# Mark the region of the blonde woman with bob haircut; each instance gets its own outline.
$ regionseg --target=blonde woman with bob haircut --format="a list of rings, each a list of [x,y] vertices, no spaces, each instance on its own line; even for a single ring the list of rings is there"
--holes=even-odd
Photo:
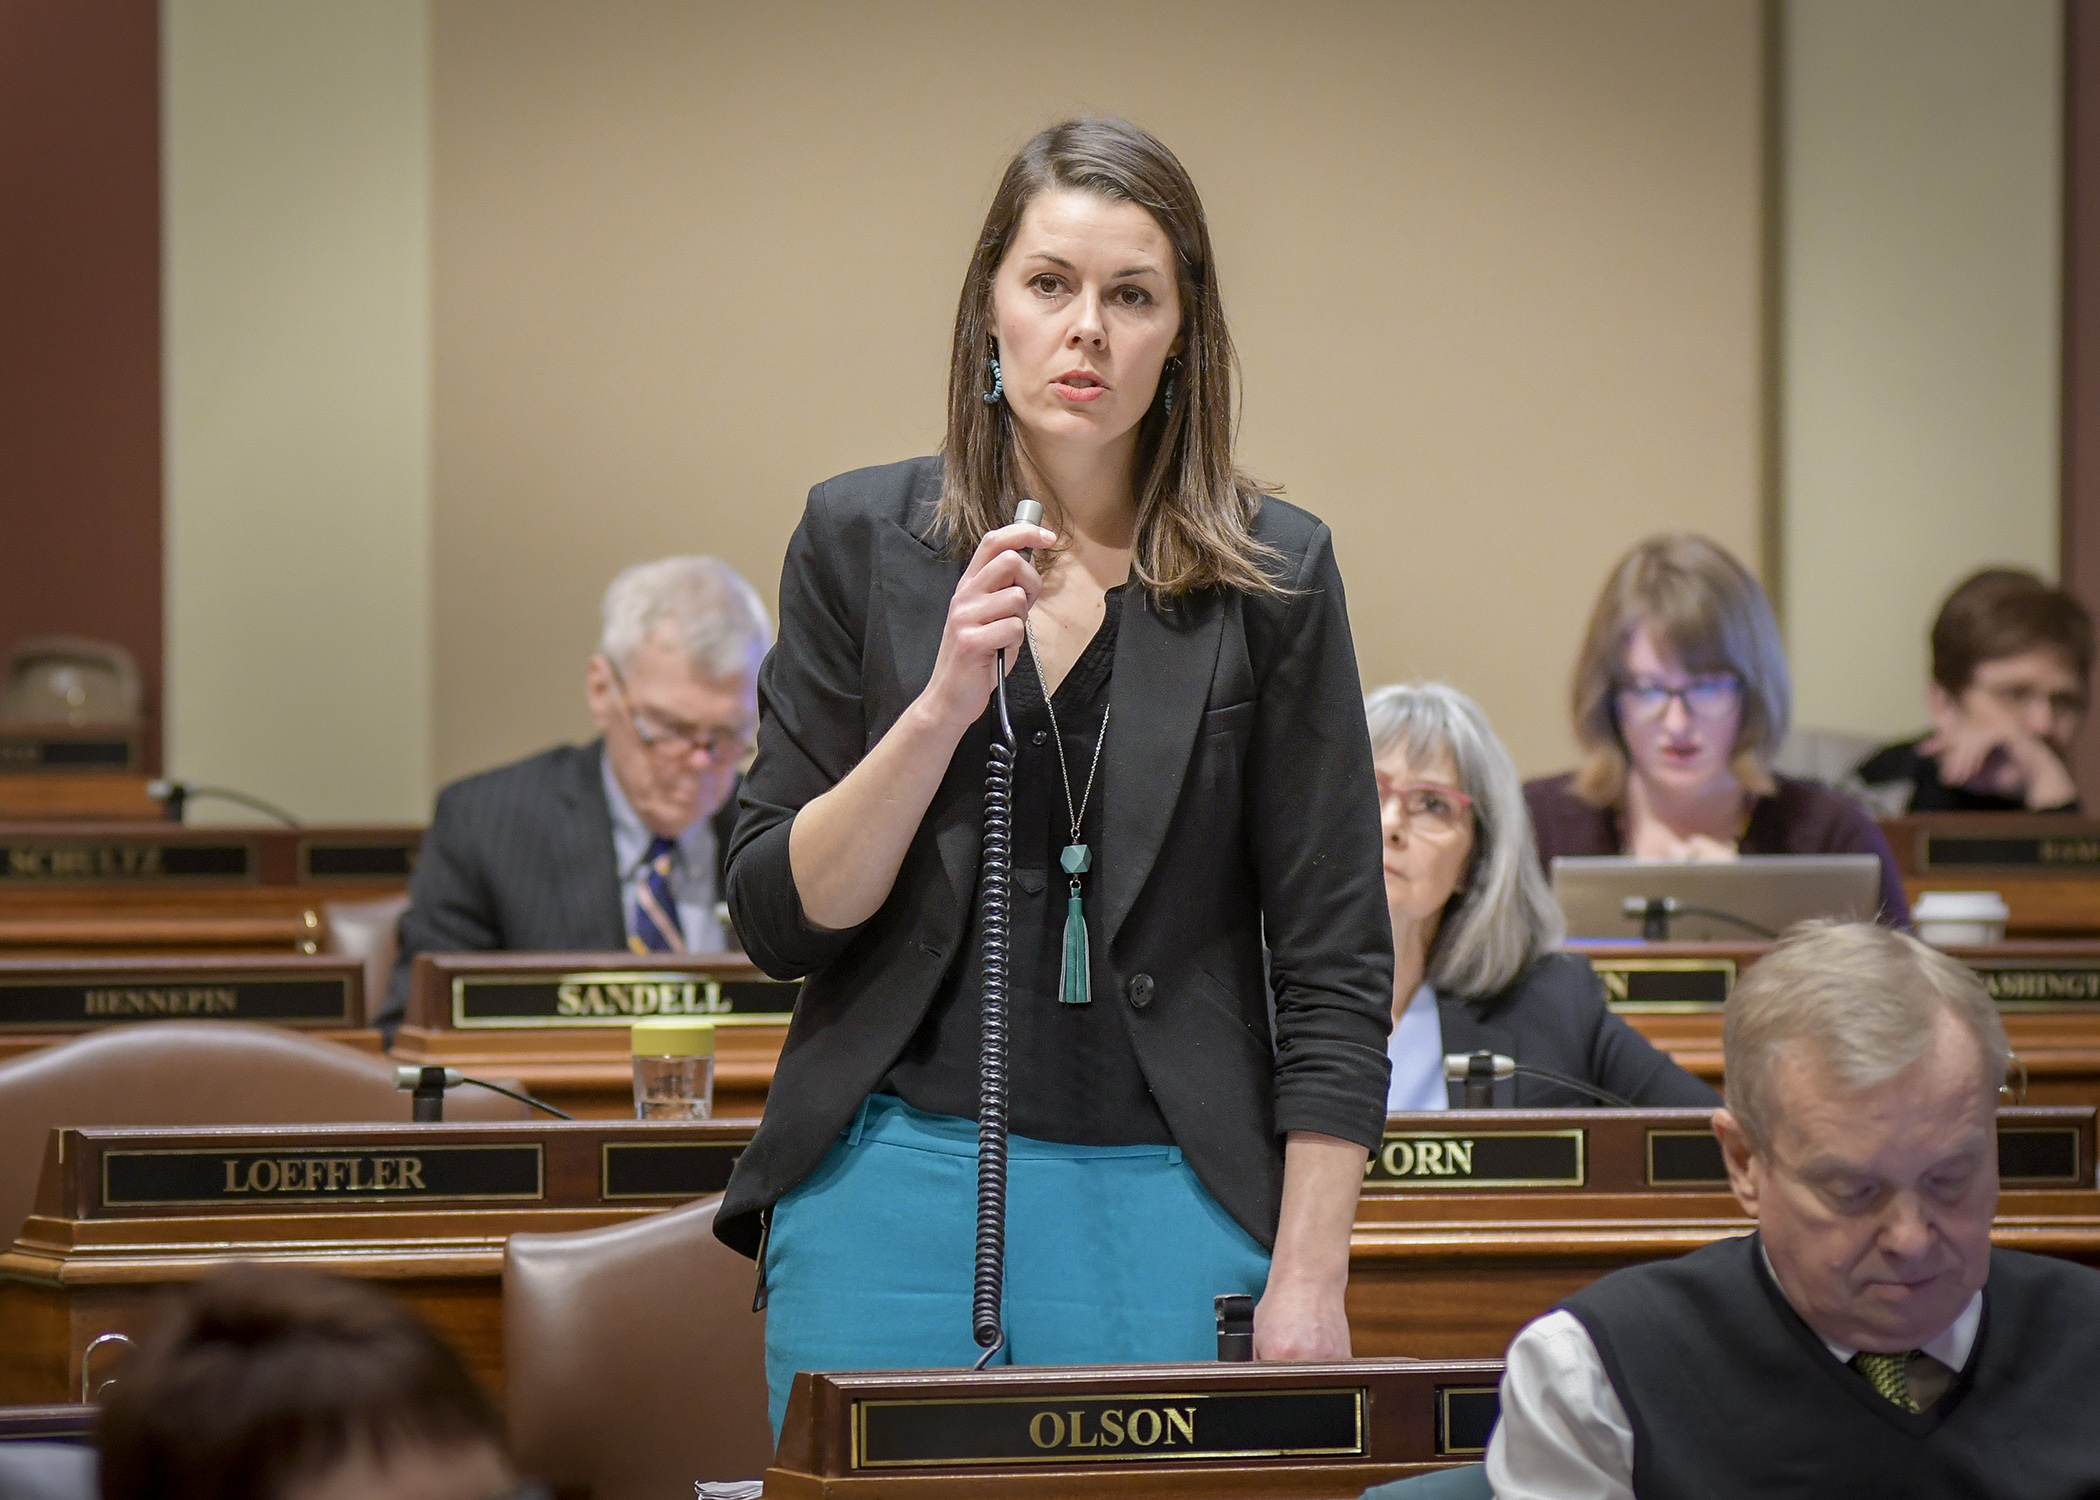
[[[1456,1106],[1459,1086],[1443,1080],[1443,1055],[1484,1050],[1584,1081],[1642,1107],[1712,1107],[1721,1097],[1656,1049],[1608,1008],[1600,981],[1586,958],[1557,950],[1563,921],[1540,872],[1517,770],[1480,709],[1465,694],[1439,683],[1379,687],[1365,701],[1382,815],[1384,881],[1395,950],[1390,1110],[1437,1110]],[[1585,1093],[1543,1080],[1519,1077],[1496,1083],[1497,1107],[1578,1108],[1598,1102]]]
[[[1744,854],[1872,853],[1882,862],[1882,922],[1903,927],[1910,920],[1902,882],[1886,839],[1865,812],[1838,794],[1810,782],[1774,775],[1770,767],[1788,727],[1791,709],[1790,677],[1776,622],[1762,588],[1738,560],[1708,538],[1672,533],[1641,541],[1617,563],[1592,613],[1578,659],[1573,688],[1574,731],[1583,755],[1576,772],[1530,782],[1524,788],[1544,866],[1557,856],[1623,855],[1649,860],[1728,860]]]
[[[761,728],[730,856],[729,901],[738,933],[767,973],[804,979],[764,1120],[729,1184],[717,1232],[761,1261],[774,1424],[796,1370],[967,1365],[975,1361],[971,1299],[984,915],[979,880],[992,685],[1003,668],[1014,735],[1009,982],[1011,1140],[1002,1361],[1028,1365],[1212,1358],[1216,1293],[1255,1294],[1258,1358],[1346,1359],[1348,1241],[1368,1151],[1383,1134],[1392,956],[1379,879],[1373,772],[1341,582],[1326,526],[1254,487],[1232,461],[1234,354],[1200,195],[1168,147],[1121,119],[1079,119],[1042,131],[1009,164],[974,244],[954,324],[943,454],[846,474],[815,487],[783,565],[780,642],[760,675]],[[1041,526],[1014,519],[1024,496],[1043,505]]]

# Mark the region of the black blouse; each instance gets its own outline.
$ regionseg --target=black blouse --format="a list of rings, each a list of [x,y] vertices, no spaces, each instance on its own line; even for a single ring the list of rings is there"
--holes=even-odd
[[[1094,928],[1100,872],[1117,851],[1103,846],[1097,786],[1083,813],[1082,838],[1092,849],[1092,869],[1080,883],[1089,924],[1093,1002],[1067,1006],[1058,995],[1070,883],[1059,863],[1071,826],[1048,710],[1031,654],[1024,650],[1007,678],[1008,705],[1018,744],[1012,816],[1014,844],[1009,960],[1010,1128],[1015,1134],[1041,1140],[1088,1145],[1171,1144],[1172,1137],[1139,1065],[1098,929]],[[927,1113],[974,1119],[978,1109],[982,927],[982,904],[972,906],[969,932],[922,1025],[884,1081],[884,1089]],[[1102,624],[1058,687],[1053,700],[1074,806],[1083,798],[1111,697],[1113,666],[1125,586],[1107,592]]]

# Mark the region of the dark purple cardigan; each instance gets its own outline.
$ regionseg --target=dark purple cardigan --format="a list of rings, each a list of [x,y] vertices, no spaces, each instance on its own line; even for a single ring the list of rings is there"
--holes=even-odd
[[[1807,781],[1778,776],[1774,793],[1755,799],[1740,850],[1745,854],[1872,853],[1881,861],[1882,906],[1879,920],[1890,926],[1909,927],[1910,916],[1903,884],[1886,837],[1865,811],[1840,794]],[[1572,773],[1527,782],[1524,789],[1542,863],[1549,872],[1554,856],[1606,856],[1624,853],[1617,810],[1593,807],[1574,794]]]

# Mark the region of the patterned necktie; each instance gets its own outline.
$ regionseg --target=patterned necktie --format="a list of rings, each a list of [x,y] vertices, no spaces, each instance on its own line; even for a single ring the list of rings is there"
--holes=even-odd
[[[1918,1351],[1883,1353],[1860,1351],[1849,1362],[1880,1395],[1906,1412],[1917,1413],[1921,1409],[1910,1391],[1907,1376],[1908,1364]]]
[[[675,913],[677,909],[669,884],[669,874],[677,845],[675,840],[659,836],[652,841],[642,866],[643,878],[636,887],[633,920],[634,929],[628,940],[630,949],[638,954],[657,953],[684,953],[686,946]]]

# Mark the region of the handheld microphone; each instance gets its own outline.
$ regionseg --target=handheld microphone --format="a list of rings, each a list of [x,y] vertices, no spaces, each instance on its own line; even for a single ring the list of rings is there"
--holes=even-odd
[[[1512,1057],[1483,1050],[1467,1054],[1447,1054],[1444,1058],[1444,1077],[1464,1084],[1464,1109],[1491,1109],[1493,1084],[1496,1080],[1521,1075],[1548,1081],[1590,1096],[1606,1104],[1621,1108],[1636,1108],[1630,1102],[1585,1081],[1555,1072],[1517,1063]]]
[[[444,1094],[448,1090],[463,1085],[472,1085],[498,1093],[563,1120],[573,1120],[574,1116],[528,1096],[500,1085],[466,1075],[457,1069],[432,1066],[398,1065],[395,1069],[396,1090],[413,1090],[412,1121],[419,1123],[442,1123]]]

